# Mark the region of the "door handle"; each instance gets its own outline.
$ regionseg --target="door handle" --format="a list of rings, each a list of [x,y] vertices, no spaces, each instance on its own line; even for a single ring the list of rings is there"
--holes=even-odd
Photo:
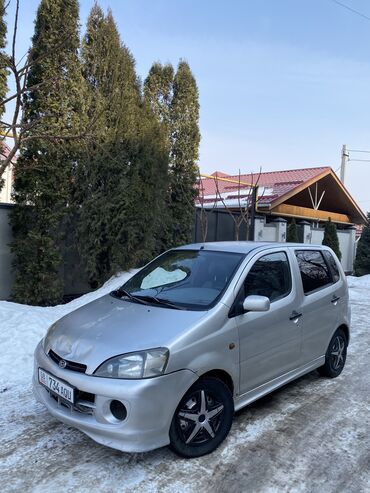
[[[332,298],[331,303],[336,304],[337,304],[337,303],[340,299],[341,298],[334,295]]]
[[[302,316],[302,313],[299,313],[296,311],[294,309],[290,317],[289,316],[289,320],[295,320]]]

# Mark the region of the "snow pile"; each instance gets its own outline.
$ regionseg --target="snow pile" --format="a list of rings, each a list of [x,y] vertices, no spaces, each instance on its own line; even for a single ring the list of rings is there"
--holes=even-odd
[[[254,491],[272,492],[281,491],[320,491],[325,477],[325,492],[348,491],[369,491],[369,470],[365,466],[369,449],[368,437],[370,400],[369,395],[368,349],[370,345],[369,317],[370,313],[370,276],[349,279],[352,314],[352,336],[345,372],[337,379],[321,379],[315,371],[261,400],[236,414],[231,432],[224,444],[213,454],[189,461],[178,459],[166,448],[143,454],[127,454],[99,445],[80,432],[57,421],[33,397],[31,386],[34,347],[43,336],[49,325],[69,312],[119,287],[135,272],[131,271],[114,277],[100,289],[62,306],[43,308],[0,302],[0,425],[1,447],[0,454],[1,486],[3,493],[66,491],[76,491],[80,493],[141,492],[156,493],[241,491],[243,483],[251,485]]]
[[[1,353],[0,364],[0,390],[14,383],[26,383],[30,382],[33,366],[33,353],[37,344],[44,336],[49,326],[57,320],[72,311],[102,296],[119,287],[138,271],[132,270],[117,275],[108,280],[101,288],[78,298],[67,304],[53,307],[38,307],[18,304],[4,301],[0,301],[0,349]]]
[[[348,287],[351,288],[366,288],[366,289],[370,288],[370,274],[362,276],[361,277],[347,276]]]

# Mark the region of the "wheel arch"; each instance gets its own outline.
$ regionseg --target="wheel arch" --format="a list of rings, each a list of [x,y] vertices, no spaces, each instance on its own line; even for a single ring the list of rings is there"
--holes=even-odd
[[[347,342],[347,346],[348,346],[350,339],[350,333],[349,328],[346,324],[342,324],[336,329],[339,330],[339,329],[343,330],[346,336]]]
[[[206,372],[200,375],[199,374],[199,378],[210,377],[218,378],[220,380],[228,387],[233,397],[234,395],[234,383],[232,378],[230,374],[224,370],[220,369],[215,369]]]

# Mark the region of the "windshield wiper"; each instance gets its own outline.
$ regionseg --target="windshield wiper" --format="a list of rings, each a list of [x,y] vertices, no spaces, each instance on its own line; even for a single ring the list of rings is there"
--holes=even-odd
[[[131,300],[142,304],[148,305],[148,302],[147,302],[143,299],[137,297],[133,295],[127,291],[121,288],[115,290],[110,293],[111,295],[118,298],[122,298],[123,296],[127,297]]]
[[[182,308],[174,304],[167,300],[155,297],[155,296],[146,295],[144,296],[138,296],[138,298],[144,300],[144,299],[150,302],[155,302],[156,304],[179,310],[182,310]]]

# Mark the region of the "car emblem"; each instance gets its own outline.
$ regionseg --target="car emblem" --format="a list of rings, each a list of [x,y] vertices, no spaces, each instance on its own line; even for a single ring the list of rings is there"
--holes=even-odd
[[[67,364],[67,362],[65,360],[61,359],[58,364],[61,369],[66,368]]]

